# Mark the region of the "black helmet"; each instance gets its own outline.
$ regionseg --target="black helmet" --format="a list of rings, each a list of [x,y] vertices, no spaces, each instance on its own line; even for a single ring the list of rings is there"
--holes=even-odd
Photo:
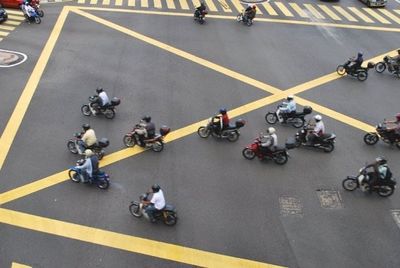
[[[398,54],[400,54],[400,49],[397,50]]]
[[[83,124],[82,127],[84,131],[88,131],[86,130],[90,129],[90,125],[86,123],[87,124]]]
[[[158,191],[162,188],[157,184],[153,184],[152,187],[151,186],[153,192],[155,193],[160,192]]]
[[[226,108],[221,108],[219,111],[220,113],[224,115],[224,114],[228,113],[227,112]]]
[[[151,117],[149,116],[145,116],[141,119],[144,121],[148,123],[151,121]]]
[[[375,159],[377,164],[382,165],[387,163],[387,160],[383,157],[378,157]]]
[[[103,88],[99,87],[101,88],[97,88],[96,91],[98,94],[99,94],[104,91]]]

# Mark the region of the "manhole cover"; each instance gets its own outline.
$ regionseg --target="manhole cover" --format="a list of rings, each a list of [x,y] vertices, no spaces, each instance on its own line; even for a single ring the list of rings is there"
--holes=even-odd
[[[303,210],[302,212],[303,207],[300,200],[299,199],[295,197],[290,197],[284,196],[279,198],[280,208],[280,212],[282,216],[289,216],[291,215],[302,216],[303,212]]]
[[[343,208],[343,206],[341,198],[339,192],[335,190],[317,190],[317,194],[319,198],[320,202],[322,208],[332,209],[336,209]]]
[[[391,211],[393,218],[400,229],[400,210],[393,210]]]
[[[18,52],[0,49],[0,67],[6,68],[9,67],[13,67],[22,63],[27,59],[27,56],[25,54]]]

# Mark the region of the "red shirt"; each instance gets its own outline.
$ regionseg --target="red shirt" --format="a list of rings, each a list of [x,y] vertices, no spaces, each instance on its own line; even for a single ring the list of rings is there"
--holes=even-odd
[[[229,124],[229,118],[227,114],[228,113],[222,115],[222,120],[223,126],[228,126]]]

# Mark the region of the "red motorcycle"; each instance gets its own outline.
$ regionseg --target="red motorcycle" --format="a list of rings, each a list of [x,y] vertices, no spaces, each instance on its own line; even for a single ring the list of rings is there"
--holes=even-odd
[[[285,147],[280,146],[276,146],[275,150],[270,150],[266,148],[262,148],[261,145],[261,134],[260,137],[256,138],[253,142],[253,143],[249,145],[245,148],[243,149],[242,154],[246,159],[251,160],[255,158],[257,156],[260,160],[269,159],[273,159],[276,164],[281,165],[285,164],[288,160],[289,155]]]
[[[150,148],[155,152],[160,152],[162,151],[164,146],[164,142],[163,140],[168,133],[170,132],[170,128],[166,126],[162,126],[160,129],[160,133],[155,134],[154,137],[146,139],[143,140],[144,144],[143,148]],[[137,125],[136,125],[131,132],[127,133],[123,138],[123,142],[126,147],[134,147],[135,145],[139,145],[139,136],[135,131],[141,126]]]
[[[32,1],[28,1],[29,5],[35,10],[39,17],[43,17],[44,16],[44,12],[41,8],[40,10],[40,0],[30,0]],[[27,1],[21,0],[20,2],[19,0],[19,4],[20,6],[25,2]],[[24,10],[22,10],[23,12],[24,14]]]

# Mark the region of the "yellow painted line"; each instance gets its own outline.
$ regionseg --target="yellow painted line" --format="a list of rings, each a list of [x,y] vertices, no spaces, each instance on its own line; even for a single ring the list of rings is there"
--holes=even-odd
[[[256,14],[261,15],[263,15],[263,13],[261,9],[260,10],[259,6],[257,6]]]
[[[12,20],[21,21],[25,20],[26,19],[22,16],[14,15],[9,15],[8,18]]]
[[[96,5],[98,2],[98,0],[90,0],[90,4],[92,5]]]
[[[33,268],[30,266],[21,264],[13,262],[11,266],[11,268]]]
[[[279,2],[274,2],[274,3],[283,14],[288,17],[292,17],[294,16],[286,7],[283,3]]]
[[[148,0],[141,0],[141,7],[148,8],[149,7]]]
[[[9,35],[9,32],[6,32],[0,31],[0,36],[1,36],[5,37]]]
[[[391,22],[390,22],[371,9],[369,8],[363,8],[364,11],[368,13],[368,14],[376,19],[380,22],[384,24],[391,24]]]
[[[319,8],[325,12],[328,16],[334,20],[339,21],[343,20],[339,17],[332,11],[327,6],[318,4]]]
[[[4,38],[0,38],[0,43],[3,39]]]
[[[154,7],[160,9],[162,8],[161,0],[153,0],[154,2]]]
[[[185,10],[189,10],[189,8],[188,4],[186,0],[179,0],[181,8],[181,9]]]
[[[80,4],[84,4],[85,2],[85,0],[78,0],[77,3]]]
[[[311,13],[315,18],[320,19],[325,19],[325,17],[310,4],[304,4],[304,5]]]
[[[375,22],[361,12],[356,8],[352,7],[349,7],[347,8],[351,11],[357,16],[364,21],[368,23],[375,23]]]
[[[267,2],[263,2],[262,4],[266,10],[269,15],[274,16],[278,16],[278,13],[272,8],[271,4]]]
[[[16,26],[21,24],[21,21],[17,21],[8,20],[2,24],[15,25]]]
[[[176,9],[176,7],[174,1],[175,0],[166,0],[166,2],[168,9]]]
[[[210,252],[148,239],[131,236],[124,234],[108,231],[86,226],[61,221],[5,209],[0,209],[0,222],[22,228],[44,233],[95,244],[131,252],[173,261],[203,267],[218,267],[241,268],[245,267],[252,268],[254,267],[263,268],[283,267],[274,265]]]
[[[18,10],[6,9],[7,13],[9,14],[18,15],[24,17],[23,13],[21,12],[23,11]]]
[[[379,9],[379,11],[395,22],[399,24],[400,24],[400,18],[396,16],[392,13],[385,9]]]
[[[351,15],[345,10],[342,7],[338,6],[333,6],[334,10],[335,9],[343,16],[348,20],[353,22],[357,22],[358,20]]]
[[[234,6],[238,12],[239,13],[243,12],[244,8],[245,9],[243,5],[241,4],[239,0],[232,0],[232,2]]]
[[[214,12],[218,11],[218,10],[213,1],[211,0],[205,0],[206,5],[209,11],[213,11]]]
[[[301,17],[305,18],[309,18],[309,15],[302,10],[298,4],[294,3],[289,3],[289,4],[296,13]]]
[[[195,8],[199,6],[200,6],[200,1],[198,0],[192,0],[192,3]]]
[[[66,18],[69,11],[69,7],[64,7],[61,12],[46,44],[34,68],[24,89],[6,126],[0,139],[0,171],[3,165],[10,148],[14,140],[16,134],[22,122],[23,118],[37,87],[46,65],[64,24]]]
[[[229,13],[233,12],[232,11],[229,6],[225,0],[218,0],[218,1],[220,4],[224,12]]]
[[[8,30],[11,31],[15,29],[15,27],[11,26],[1,25],[0,23],[0,29],[4,30]]]
[[[123,2],[122,0],[115,0],[115,6],[122,6]]]
[[[128,6],[130,7],[135,6],[135,0],[128,0]]]
[[[103,0],[102,3],[102,5],[110,5],[110,0]]]
[[[395,12],[399,14],[400,16],[400,10],[392,10]]]

